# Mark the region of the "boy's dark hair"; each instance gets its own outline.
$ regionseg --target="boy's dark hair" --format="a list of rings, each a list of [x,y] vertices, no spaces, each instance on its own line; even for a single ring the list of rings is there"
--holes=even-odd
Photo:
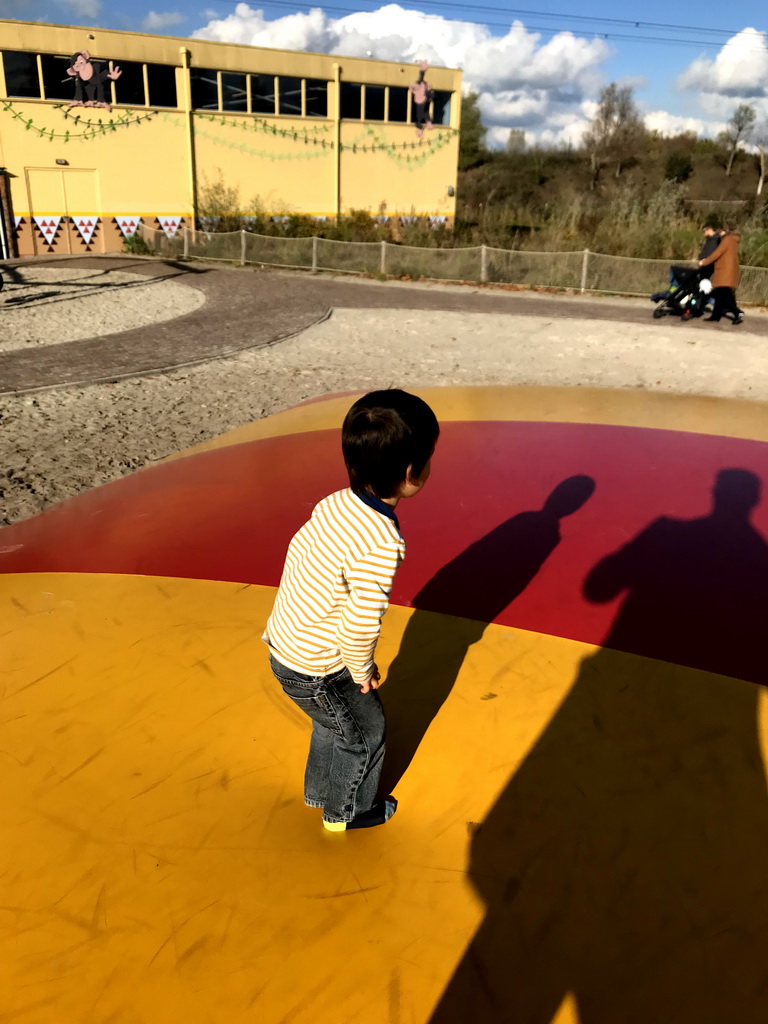
[[[703,229],[710,229],[718,232],[721,228],[720,218],[715,215],[710,215],[705,220],[702,226]]]
[[[420,398],[398,389],[372,391],[356,401],[347,414],[342,429],[342,450],[349,477],[351,489],[356,493],[372,493],[381,499],[395,497],[400,485],[405,481],[410,466],[413,478],[420,476],[433,453],[439,434],[439,424],[431,408]]]

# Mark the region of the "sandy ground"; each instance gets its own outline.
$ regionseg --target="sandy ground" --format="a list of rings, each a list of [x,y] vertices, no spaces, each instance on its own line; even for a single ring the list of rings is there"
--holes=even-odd
[[[602,321],[491,314],[344,309],[287,342],[181,370],[110,384],[52,390],[0,399],[0,517],[5,524],[35,514],[46,506],[239,425],[326,393],[395,385],[409,387],[437,385],[524,384],[623,387],[768,400],[768,360],[764,338],[749,333],[747,325],[737,328],[723,324],[700,329],[654,323],[639,325]]]
[[[58,268],[17,265],[4,271],[5,286],[0,295],[0,351],[16,350],[80,340],[96,336],[102,336],[172,319],[195,310],[205,301],[202,293],[186,284],[109,269],[98,271],[69,268],[64,264]]]

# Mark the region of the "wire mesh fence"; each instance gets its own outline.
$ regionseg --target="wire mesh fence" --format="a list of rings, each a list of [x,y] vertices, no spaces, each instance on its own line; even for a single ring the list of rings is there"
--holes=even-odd
[[[281,267],[313,269],[313,238],[295,238],[274,236],[262,236],[243,231],[233,233],[241,236],[240,262]]]
[[[622,257],[584,251],[566,252],[542,252],[498,249],[485,246],[466,248],[413,247],[387,242],[352,242],[313,237],[262,236],[248,231],[209,232],[181,227],[173,234],[141,225],[139,231],[148,249],[159,256],[197,258],[247,264],[366,275],[420,278],[449,282],[489,283],[645,296],[664,288],[668,280],[669,261]],[[768,268],[744,266],[738,294],[740,302],[768,305]]]
[[[589,291],[644,295],[661,290],[668,283],[669,261],[612,256],[589,252],[586,263],[585,290]],[[695,266],[693,262],[681,260],[677,264]]]
[[[490,282],[572,289],[580,289],[582,285],[582,276],[585,261],[583,252],[542,252],[515,250],[488,249],[486,259],[487,275],[485,279]]]

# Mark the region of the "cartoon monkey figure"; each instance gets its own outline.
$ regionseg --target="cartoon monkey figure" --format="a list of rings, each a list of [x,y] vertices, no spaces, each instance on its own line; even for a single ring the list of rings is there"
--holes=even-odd
[[[110,72],[103,64],[92,62],[88,51],[81,51],[76,53],[70,58],[67,70],[67,74],[76,78],[75,97],[69,106],[102,107],[111,112],[111,104],[105,100],[104,83],[108,80],[117,80],[122,73],[119,67]],[[83,103],[83,86],[87,100]]]

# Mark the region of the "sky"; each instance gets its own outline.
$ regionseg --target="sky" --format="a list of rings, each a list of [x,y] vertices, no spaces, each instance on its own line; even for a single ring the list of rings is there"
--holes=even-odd
[[[390,3],[336,0],[322,6],[277,0],[264,4],[217,0],[0,0],[0,17],[137,31],[230,42],[410,62],[426,59],[435,65],[463,68],[465,89],[476,91],[491,146],[504,146],[511,129],[523,129],[529,142],[577,144],[595,109],[600,90],[612,80],[630,86],[647,127],[669,134],[690,129],[703,136],[714,136],[723,128],[739,102],[755,106],[760,122],[768,123],[768,6],[749,0],[698,0],[686,18],[685,5],[651,0],[584,0],[578,5],[561,0],[488,0],[471,5],[436,0]]]

